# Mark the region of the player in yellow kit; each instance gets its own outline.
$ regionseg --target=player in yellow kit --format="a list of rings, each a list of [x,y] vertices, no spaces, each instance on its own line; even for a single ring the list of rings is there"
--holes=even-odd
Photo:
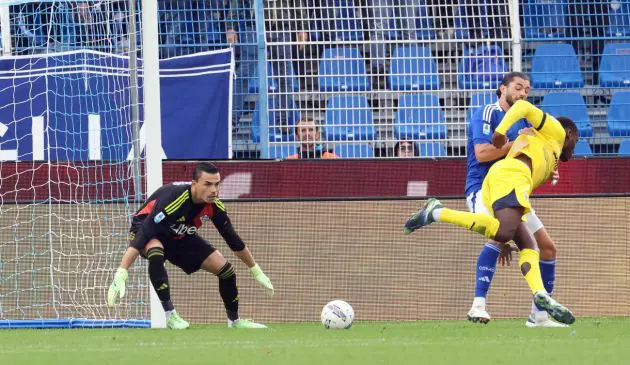
[[[561,117],[555,118],[523,100],[519,100],[509,109],[493,135],[492,142],[495,147],[500,148],[507,142],[506,132],[517,121],[524,117],[535,129],[533,135],[521,134],[514,142],[505,159],[494,164],[490,169],[483,183],[482,190],[485,204],[491,215],[458,211],[446,208],[436,199],[429,199],[425,206],[411,217],[405,224],[404,231],[408,234],[433,222],[445,222],[457,225],[476,232],[496,241],[504,243],[513,240],[520,249],[519,267],[534,295],[534,302],[559,322],[569,324],[575,321],[573,314],[565,307],[549,296],[545,289],[540,275],[539,256],[535,241],[523,223],[524,217],[531,209],[529,197],[533,190],[552,177],[553,172],[557,169],[558,161],[567,161],[571,158],[579,136],[575,123],[568,118]]]

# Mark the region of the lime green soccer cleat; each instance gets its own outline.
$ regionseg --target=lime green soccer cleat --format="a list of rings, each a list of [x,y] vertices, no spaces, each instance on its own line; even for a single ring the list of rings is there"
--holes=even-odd
[[[263,324],[257,323],[247,319],[239,319],[235,321],[228,321],[228,328],[232,328],[255,329],[262,329],[267,328],[267,326]]]
[[[167,327],[171,329],[178,329],[176,330],[186,329],[190,326],[188,322],[183,319],[178,315],[176,311],[173,311],[167,319]]]

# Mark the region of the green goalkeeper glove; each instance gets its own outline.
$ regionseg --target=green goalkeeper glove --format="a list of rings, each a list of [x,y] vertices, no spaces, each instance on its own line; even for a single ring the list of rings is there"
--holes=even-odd
[[[270,280],[264,273],[260,267],[256,264],[250,269],[251,273],[254,278],[265,291],[268,296],[273,296],[274,292],[273,286]]]
[[[118,269],[115,275],[112,283],[108,291],[107,303],[110,307],[114,306],[116,301],[116,297],[123,298],[125,294],[125,284],[128,277],[128,271],[123,268],[118,268]]]

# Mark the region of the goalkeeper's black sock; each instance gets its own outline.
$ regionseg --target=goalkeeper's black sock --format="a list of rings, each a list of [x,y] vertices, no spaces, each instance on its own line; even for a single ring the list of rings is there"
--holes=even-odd
[[[170,292],[170,287],[168,281],[168,275],[164,265],[165,260],[163,247],[153,247],[148,250],[146,255],[149,262],[148,269],[150,280],[160,300],[165,311],[172,311],[174,307],[171,301]]]
[[[236,284],[236,276],[232,265],[228,262],[222,268],[217,275],[219,279],[219,291],[225,307],[228,319],[234,321],[239,318],[238,309],[238,302],[239,302],[237,285]]]

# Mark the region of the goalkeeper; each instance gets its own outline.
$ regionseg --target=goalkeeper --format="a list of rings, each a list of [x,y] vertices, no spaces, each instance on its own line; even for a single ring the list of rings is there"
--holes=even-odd
[[[219,193],[220,175],[218,169],[211,163],[201,162],[196,165],[191,183],[174,183],[165,185],[154,192],[134,216],[130,231],[130,244],[123,256],[119,268],[109,289],[107,300],[109,306],[114,306],[117,297],[124,297],[128,269],[140,254],[148,260],[149,277],[166,313],[168,327],[172,329],[186,329],[190,324],[180,317],[175,310],[170,295],[170,286],[166,269],[164,265],[166,259],[189,275],[201,269],[216,275],[219,281],[219,292],[226,308],[229,328],[266,328],[265,325],[239,318],[238,308],[239,300],[234,268],[219,251],[196,233],[199,228],[206,220],[211,220],[223,238],[238,258],[248,266],[254,278],[266,291],[269,296],[273,295],[274,289],[269,279],[255,262],[249,250],[234,229],[223,204],[218,198]]]

